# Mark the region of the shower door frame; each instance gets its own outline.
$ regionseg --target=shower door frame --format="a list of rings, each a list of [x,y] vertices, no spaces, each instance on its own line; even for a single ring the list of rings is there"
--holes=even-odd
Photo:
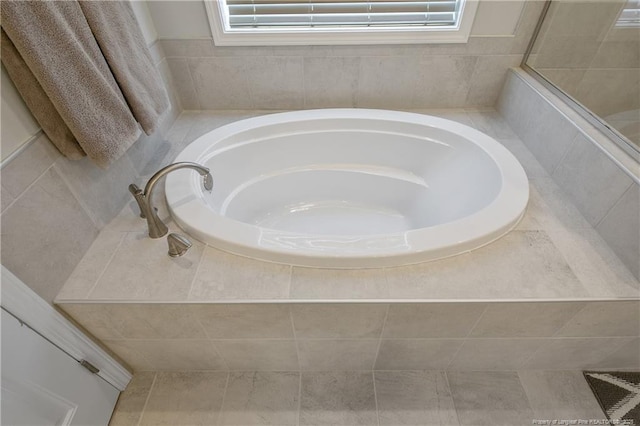
[[[640,161],[640,146],[636,146],[602,118],[594,113],[588,108],[568,94],[534,68],[530,67],[527,63],[528,59],[540,32],[545,18],[553,0],[545,0],[542,11],[527,48],[520,66],[524,70],[530,75],[582,117],[612,141],[626,153],[637,161]]]

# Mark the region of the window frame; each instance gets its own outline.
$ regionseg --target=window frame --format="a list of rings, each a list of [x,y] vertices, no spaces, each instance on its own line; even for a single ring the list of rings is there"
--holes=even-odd
[[[225,23],[222,3],[217,0],[204,0],[205,7],[215,46],[270,46],[303,45],[355,45],[378,44],[421,44],[444,43],[466,43],[469,37],[478,6],[479,0],[465,0],[461,8],[461,16],[456,26],[446,27],[423,27],[389,28],[372,27],[358,28],[325,28],[312,30],[283,28],[263,30],[228,30]]]

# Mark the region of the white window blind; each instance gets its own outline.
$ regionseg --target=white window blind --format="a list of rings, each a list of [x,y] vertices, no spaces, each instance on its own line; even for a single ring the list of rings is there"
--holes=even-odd
[[[628,0],[621,12],[621,13],[616,23],[616,27],[640,27],[640,0]]]
[[[479,0],[204,0],[215,44],[223,46],[278,45],[399,44],[416,43],[465,43],[469,37]]]
[[[395,27],[429,26],[452,27],[457,25],[460,14],[462,0],[405,0],[401,1],[377,0],[219,0],[224,3],[223,8],[227,13],[229,29],[266,28],[326,28]]]

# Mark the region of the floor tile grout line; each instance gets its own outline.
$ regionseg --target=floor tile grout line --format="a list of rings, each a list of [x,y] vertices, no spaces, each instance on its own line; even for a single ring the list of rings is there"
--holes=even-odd
[[[296,416],[296,425],[299,426],[300,424],[300,417],[301,409],[302,403],[301,405],[302,395],[302,380],[303,372],[299,371],[298,397],[298,404]]]
[[[221,425],[221,421],[223,417],[223,413],[224,405],[230,381],[231,372],[227,370],[226,374],[227,376],[226,378],[225,385],[221,402],[217,417],[216,418],[216,424]]]
[[[378,399],[377,392],[376,381],[375,370],[371,370],[373,386],[374,395],[374,399],[376,410],[376,416],[377,426],[380,426],[380,420]]]
[[[141,425],[142,419],[144,415],[151,396],[151,394],[155,386],[157,378],[159,373],[156,370],[154,373],[154,377],[146,399],[139,417],[137,422],[136,425],[139,426]]]
[[[451,398],[451,400],[458,425],[460,424],[460,418],[459,420],[458,410],[456,407],[455,399],[454,397],[449,378],[449,374],[451,371],[444,370],[442,373],[444,376],[445,382]]]

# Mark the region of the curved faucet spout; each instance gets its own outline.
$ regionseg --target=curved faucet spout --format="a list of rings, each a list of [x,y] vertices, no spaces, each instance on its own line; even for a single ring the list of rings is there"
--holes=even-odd
[[[154,174],[149,180],[145,186],[144,192],[134,184],[129,185],[129,190],[137,201],[141,212],[141,217],[147,219],[149,234],[150,238],[160,238],[168,233],[168,228],[158,216],[156,210],[151,203],[151,198],[152,192],[157,182],[164,176],[176,170],[187,168],[197,171],[203,178],[203,186],[207,191],[211,191],[213,186],[213,179],[209,169],[196,163],[190,162],[177,162],[164,167]]]

